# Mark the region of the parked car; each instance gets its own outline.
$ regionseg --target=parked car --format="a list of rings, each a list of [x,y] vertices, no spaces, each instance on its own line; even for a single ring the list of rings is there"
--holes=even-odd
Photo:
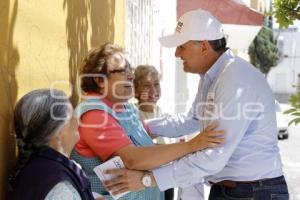
[[[285,114],[283,114],[283,112],[291,108],[290,107],[288,104],[281,104],[277,101],[275,101],[276,116],[277,122],[278,135],[278,139],[282,140],[284,139],[288,139],[289,135],[289,130],[288,126],[289,120],[289,116]]]

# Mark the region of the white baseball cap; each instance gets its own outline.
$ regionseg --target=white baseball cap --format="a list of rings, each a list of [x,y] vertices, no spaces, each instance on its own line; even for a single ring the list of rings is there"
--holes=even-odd
[[[176,47],[185,43],[191,40],[199,41],[210,40],[217,40],[225,37],[223,30],[222,25],[218,19],[213,16],[210,12],[203,10],[199,9],[197,10],[193,10],[186,13],[181,16],[178,21],[174,34],[166,36],[159,38],[161,44],[166,47]]]

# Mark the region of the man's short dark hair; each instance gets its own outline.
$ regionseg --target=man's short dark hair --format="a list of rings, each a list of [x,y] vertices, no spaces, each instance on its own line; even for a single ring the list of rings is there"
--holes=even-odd
[[[226,44],[227,46],[226,39],[224,37],[223,38],[215,40],[212,40],[208,41],[210,45],[213,49],[214,51],[218,52],[225,51],[226,49]]]

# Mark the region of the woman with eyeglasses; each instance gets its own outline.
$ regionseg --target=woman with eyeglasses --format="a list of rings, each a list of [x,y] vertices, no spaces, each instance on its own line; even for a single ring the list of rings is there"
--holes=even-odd
[[[87,174],[92,184],[92,191],[101,194],[107,199],[111,199],[111,197],[92,169],[115,156],[120,156],[123,161],[126,168],[138,170],[149,170],[164,165],[185,155],[209,147],[218,147],[224,140],[222,131],[214,131],[215,125],[210,125],[203,133],[198,135],[193,139],[187,142],[164,145],[154,145],[151,138],[147,133],[147,128],[140,118],[138,110],[131,104],[127,101],[134,96],[134,91],[133,82],[134,76],[130,64],[124,56],[122,49],[118,46],[113,44],[107,43],[100,47],[90,51],[83,63],[80,74],[81,85],[84,95],[83,101],[76,108],[80,122],[79,126],[80,140],[75,146],[71,157],[79,163]],[[120,198],[122,200],[163,200],[165,195],[156,188],[149,184],[147,174],[145,174],[145,180],[141,180],[139,184],[144,186],[145,190],[138,192],[131,192]],[[118,191],[126,190],[126,188],[119,188]]]

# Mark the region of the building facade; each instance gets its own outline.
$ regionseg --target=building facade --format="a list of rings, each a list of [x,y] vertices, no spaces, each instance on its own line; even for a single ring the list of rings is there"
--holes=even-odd
[[[274,32],[275,36],[276,34],[278,47],[281,53],[281,57],[279,61],[278,65],[271,69],[267,77],[268,82],[270,85],[274,93],[277,100],[283,103],[287,103],[290,95],[298,92],[295,86],[300,84],[300,68],[299,70],[300,62],[300,52],[299,48],[297,48],[300,44],[300,31],[295,27],[293,28],[289,28],[285,30],[275,30]]]
[[[15,138],[12,132],[12,115],[14,106],[17,100],[26,93],[37,88],[48,88],[53,87],[65,90],[70,96],[74,104],[76,103],[78,90],[76,86],[77,76],[77,72],[81,63],[83,58],[91,47],[110,41],[124,46],[125,14],[125,0],[103,0],[99,1],[81,0],[62,0],[58,1],[38,0],[26,1],[22,0],[0,0],[0,67],[1,71],[0,76],[0,88],[2,92],[0,106],[0,199],[6,199],[5,195],[7,187],[8,174],[14,163],[17,155]]]

